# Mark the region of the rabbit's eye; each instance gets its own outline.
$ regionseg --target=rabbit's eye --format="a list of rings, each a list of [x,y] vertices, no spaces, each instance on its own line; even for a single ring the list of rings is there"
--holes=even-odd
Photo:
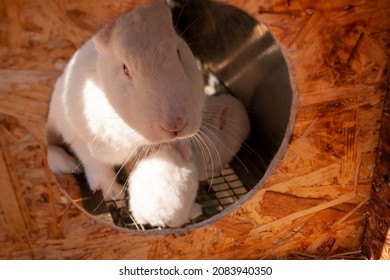
[[[123,72],[127,77],[131,79],[131,76],[128,68],[124,63],[123,66],[122,64]]]
[[[177,49],[177,54],[180,61],[181,61],[181,56],[180,51],[181,50]]]

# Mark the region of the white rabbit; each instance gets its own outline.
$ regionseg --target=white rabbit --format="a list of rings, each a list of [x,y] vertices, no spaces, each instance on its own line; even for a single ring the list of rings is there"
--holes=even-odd
[[[179,144],[179,147],[163,146],[157,151],[139,160],[132,171],[129,177],[129,207],[132,214],[136,221],[141,224],[150,224],[151,226],[172,227],[179,227],[202,213],[201,206],[195,202],[198,186],[198,173],[194,157],[189,147]]]
[[[210,95],[206,99],[204,112],[203,123],[197,137],[196,154],[200,180],[204,180],[214,175],[218,171],[225,167],[233,158],[240,149],[242,144],[250,134],[250,123],[248,114],[243,104],[236,98],[229,94]]]
[[[55,172],[69,172],[73,170],[79,171],[79,163],[59,148],[64,143],[79,159],[85,171],[90,188],[95,191],[101,188],[106,200],[121,197],[122,186],[115,181],[114,165],[121,165],[132,158],[140,147],[187,138],[197,133],[202,121],[202,111],[204,104],[203,82],[202,75],[188,46],[175,32],[169,7],[162,1],[138,8],[121,16],[101,29],[77,51],[56,83],[52,97],[47,124],[48,154],[50,168]]]

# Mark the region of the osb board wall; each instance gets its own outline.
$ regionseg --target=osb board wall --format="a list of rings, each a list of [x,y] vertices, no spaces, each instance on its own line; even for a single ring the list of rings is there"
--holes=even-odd
[[[367,213],[368,219],[363,247],[363,253],[374,258],[390,258],[390,176],[390,99],[389,88],[388,88],[386,97],[382,123],[380,139],[373,179],[373,185]]]
[[[361,249],[366,220],[366,212],[370,192],[382,113],[389,53],[389,1],[309,1],[299,0],[225,1],[243,9],[269,26],[281,44],[294,74],[299,95],[299,105],[292,138],[282,159],[264,187],[239,208],[213,224],[176,236],[148,236],[116,230],[93,220],[74,205],[45,171],[43,128],[53,84],[71,55],[87,38],[106,21],[144,1],[86,1],[56,0],[50,1],[28,0],[7,0],[0,3],[0,146],[0,189],[0,259],[125,258],[131,259],[234,258],[254,259],[267,258],[316,258],[349,257]]]

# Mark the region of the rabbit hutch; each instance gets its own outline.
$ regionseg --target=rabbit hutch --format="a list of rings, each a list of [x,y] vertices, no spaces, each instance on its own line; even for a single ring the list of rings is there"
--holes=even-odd
[[[388,75],[390,48],[390,2],[386,0],[367,1],[242,0],[183,0],[171,1],[174,26],[189,44],[205,72],[216,76],[224,90],[236,95],[247,108],[251,122],[251,135],[230,165],[210,181],[201,182],[197,200],[202,205],[203,215],[181,228],[153,228],[135,224],[122,202],[103,202],[101,194],[90,192],[83,175],[52,174],[48,166],[46,147],[45,126],[53,85],[76,50],[100,28],[123,13],[150,2],[146,0],[94,1],[57,0],[53,1],[23,0],[3,0],[0,4],[0,219],[0,259],[390,259],[390,157]]]

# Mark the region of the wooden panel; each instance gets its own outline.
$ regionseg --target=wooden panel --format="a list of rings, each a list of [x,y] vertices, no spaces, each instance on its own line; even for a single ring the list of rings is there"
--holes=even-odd
[[[13,187],[11,184],[11,179],[7,171],[7,167],[5,163],[2,151],[0,149],[0,182],[2,182],[2,193],[0,201],[0,205],[4,215],[6,225],[10,232],[17,233],[23,233],[26,229],[16,196],[14,192]]]
[[[363,246],[364,254],[371,259],[390,259],[390,95],[388,91],[386,101],[382,122],[381,138],[379,143],[376,163],[372,185],[373,186],[367,214],[368,216],[368,223],[365,235],[365,240]]]

